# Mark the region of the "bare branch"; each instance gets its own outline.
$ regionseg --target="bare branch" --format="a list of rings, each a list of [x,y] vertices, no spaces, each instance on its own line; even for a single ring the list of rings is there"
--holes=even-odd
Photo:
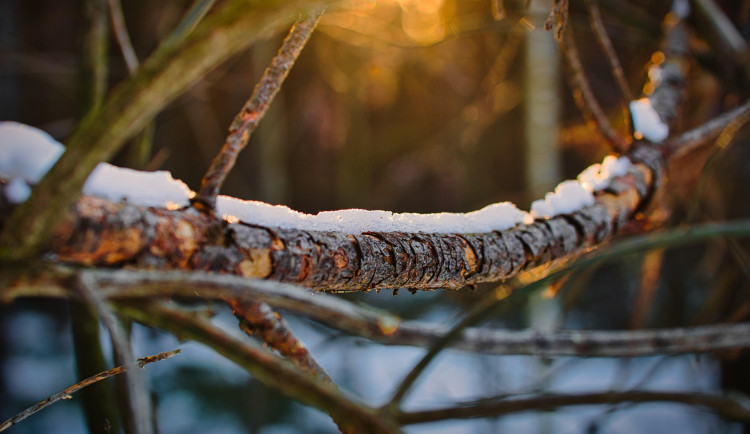
[[[107,90],[108,66],[107,62],[108,44],[107,19],[107,8],[105,0],[88,0],[83,3],[85,33],[82,39],[82,63],[80,67],[80,92],[81,98],[79,111],[81,117],[90,112],[97,111],[100,107]]]
[[[161,44],[165,47],[168,47],[182,42],[193,30],[215,3],[215,0],[194,0],[193,4],[184,15],[180,23]]]
[[[604,52],[607,59],[610,64],[611,71],[620,90],[627,102],[635,99],[628,84],[621,64],[602,20],[600,10],[598,4],[598,0],[586,0],[586,4],[588,11],[592,30],[596,36],[597,41]]]
[[[750,421],[750,408],[742,399],[726,396],[689,392],[669,392],[633,391],[584,393],[576,394],[547,394],[530,398],[501,400],[491,400],[459,404],[455,406],[433,410],[406,412],[402,412],[396,415],[397,420],[404,425],[431,422],[449,419],[460,419],[497,416],[526,411],[546,411],[556,408],[574,405],[616,404],[621,403],[672,402],[708,408],[723,417],[731,420]]]
[[[588,123],[605,138],[615,151],[623,152],[629,148],[630,144],[613,129],[601,108],[591,88],[576,48],[572,26],[568,26],[563,39],[559,44],[568,65],[569,71],[566,75],[568,83],[572,90],[574,100]]]
[[[128,70],[131,75],[137,70],[140,64],[131,42],[125,22],[120,0],[108,0],[112,28],[119,45],[125,63]]]
[[[729,51],[732,56],[732,60],[736,62],[743,68],[746,78],[750,78],[750,51],[744,37],[733,23],[716,3],[714,0],[695,0],[690,3],[695,6],[699,13],[707,19],[716,35],[717,35],[723,44]]]
[[[167,359],[179,354],[182,350],[177,350],[164,352],[151,356],[140,358],[133,364],[127,365],[122,365],[87,378],[51,396],[21,412],[4,422],[0,426],[0,432],[5,430],[18,423],[37,412],[53,404],[58,401],[71,398],[70,395],[90,385],[110,377],[139,368],[143,368],[145,365]]]
[[[665,153],[676,158],[691,152],[710,142],[722,133],[730,124],[738,125],[737,119],[744,119],[750,116],[750,101],[746,101],[744,104],[714,118],[705,123],[700,126],[685,132],[671,140],[666,145]]]
[[[233,167],[240,152],[247,144],[249,139],[264,116],[270,104],[280,89],[285,79],[313,32],[323,11],[321,10],[307,18],[298,21],[294,24],[278,52],[256,86],[252,95],[234,119],[229,129],[229,133],[224,144],[202,180],[201,188],[193,200],[214,210],[216,205],[216,197],[226,177]]]
[[[240,322],[240,327],[249,335],[257,335],[261,340],[297,365],[302,370],[333,384],[329,377],[312,356],[304,344],[293,333],[285,320],[266,303],[261,301],[250,301],[246,298],[241,301],[231,299],[227,302]]]
[[[291,361],[304,372],[316,376],[325,382],[335,386],[335,384],[324,370],[317,362],[305,345],[293,332],[286,321],[265,302],[256,300],[251,300],[244,296],[242,301],[235,298],[227,298],[227,302],[232,309],[233,313],[239,320],[241,329],[249,335],[257,335],[265,344],[274,349]],[[352,428],[334,419],[342,432],[354,432]]]

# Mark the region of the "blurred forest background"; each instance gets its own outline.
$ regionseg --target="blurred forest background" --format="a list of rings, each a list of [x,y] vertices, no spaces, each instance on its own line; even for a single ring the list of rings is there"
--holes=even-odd
[[[286,206],[308,213],[345,208],[383,209],[398,212],[467,212],[497,201],[510,200],[522,208],[609,153],[607,143],[585,125],[565,81],[565,69],[551,34],[543,30],[550,5],[532,0],[530,7],[505,1],[506,16],[496,20],[489,0],[353,0],[325,15],[221,193]],[[692,325],[745,319],[750,311],[748,262],[722,242],[641,256],[569,279],[566,297],[552,307],[532,301],[492,323],[512,328],[539,327],[614,329]],[[41,128],[62,141],[71,134],[80,115],[79,78],[82,2],[63,0],[1,0],[0,5],[0,119],[18,121]],[[252,380],[244,372],[193,344],[177,344],[172,337],[135,327],[136,353],[166,350],[169,345],[195,349],[170,362],[148,368],[159,409],[161,432],[328,432],[335,429],[325,416],[297,405]],[[450,402],[466,390],[493,395],[513,383],[522,389],[553,370],[543,386],[568,390],[584,387],[673,386],[715,391],[747,388],[750,370],[741,353],[706,356],[656,357],[634,360],[471,356],[451,353],[428,378],[449,392],[433,391],[435,402]],[[157,117],[148,168],[169,170],[194,190],[225,137],[227,129],[286,34],[286,29],[215,68]],[[76,381],[67,307],[63,301],[26,300],[0,307],[0,420]],[[665,191],[650,211],[656,225],[747,217],[750,167],[746,136],[741,135],[704,170],[711,148],[675,162]],[[514,427],[549,432],[630,432],[658,432],[677,426],[680,432],[741,432],[742,428],[702,411],[666,404],[560,410],[555,416],[539,413],[489,420],[414,427],[414,432],[494,432]],[[377,402],[420,354],[420,350],[377,347],[361,339],[346,338],[308,321],[291,319],[292,325],[339,383]],[[680,130],[689,129],[747,99],[747,74],[716,38],[714,28],[699,15],[691,18],[693,65]],[[612,0],[598,5],[634,95],[640,94],[651,55],[660,45],[662,20],[671,2]],[[590,27],[583,1],[572,1],[569,22],[596,95],[618,131],[627,136],[626,106]],[[158,2],[130,0],[122,2],[125,21],[138,57],[143,61],[176,25],[191,1]],[[398,297],[360,293],[346,296],[412,317],[447,322],[485,289],[471,291],[402,294]],[[13,428],[10,432],[78,432],[84,429],[82,414],[75,399],[60,403]],[[746,38],[750,35],[750,1],[718,2]],[[115,40],[109,39],[109,85],[113,86],[129,75]],[[375,367],[386,360],[404,364],[396,374]],[[113,162],[127,166],[126,151]]]

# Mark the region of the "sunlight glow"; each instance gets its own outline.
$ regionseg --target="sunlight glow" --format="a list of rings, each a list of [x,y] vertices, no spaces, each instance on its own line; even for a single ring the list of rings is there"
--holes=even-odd
[[[229,214],[223,214],[222,217],[225,221],[231,224],[234,224],[239,223],[240,219],[236,216]]]

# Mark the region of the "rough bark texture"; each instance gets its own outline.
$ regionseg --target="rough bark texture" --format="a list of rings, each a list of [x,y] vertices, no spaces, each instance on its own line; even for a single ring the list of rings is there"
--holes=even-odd
[[[574,213],[519,226],[508,231],[471,234],[390,233],[372,232],[352,234],[272,228],[225,222],[212,215],[190,208],[179,210],[148,208],[91,197],[82,197],[56,234],[49,251],[65,263],[98,266],[128,266],[151,269],[204,270],[294,283],[329,291],[359,291],[377,288],[454,289],[478,283],[506,279],[528,268],[537,266],[599,244],[623,227],[649,193],[653,179],[651,166],[660,166],[659,161],[648,161],[649,165],[639,164],[626,176],[615,180],[608,190],[597,195],[595,204]],[[653,157],[653,152],[643,151],[643,155]]]

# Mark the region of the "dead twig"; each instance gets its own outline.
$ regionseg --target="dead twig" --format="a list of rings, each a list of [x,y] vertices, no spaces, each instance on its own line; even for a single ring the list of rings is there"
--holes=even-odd
[[[629,143],[612,128],[609,121],[605,115],[595,96],[587,78],[574,40],[574,33],[570,25],[559,44],[569,69],[566,77],[576,104],[588,123],[605,138],[615,151],[623,152],[629,148]]]
[[[203,177],[200,190],[194,199],[194,203],[203,205],[213,210],[216,204],[216,197],[226,177],[234,165],[239,153],[247,144],[250,137],[257,127],[301,52],[315,28],[322,13],[322,10],[307,18],[299,20],[294,24],[275,57],[274,57],[255,88],[252,95],[235,118],[230,126],[228,135],[222,148]]]
[[[14,425],[43,409],[63,399],[70,399],[72,394],[92,384],[135,368],[143,368],[145,365],[167,359],[179,354],[182,350],[179,349],[171,351],[163,352],[155,355],[137,359],[136,363],[129,365],[122,365],[87,378],[41,401],[0,424],[0,432],[4,431]]]
[[[621,64],[603,22],[597,0],[587,0],[586,5],[588,10],[591,27],[601,48],[605,54],[610,66],[612,74],[622,94],[626,101],[631,101],[636,99],[630,89]]]

